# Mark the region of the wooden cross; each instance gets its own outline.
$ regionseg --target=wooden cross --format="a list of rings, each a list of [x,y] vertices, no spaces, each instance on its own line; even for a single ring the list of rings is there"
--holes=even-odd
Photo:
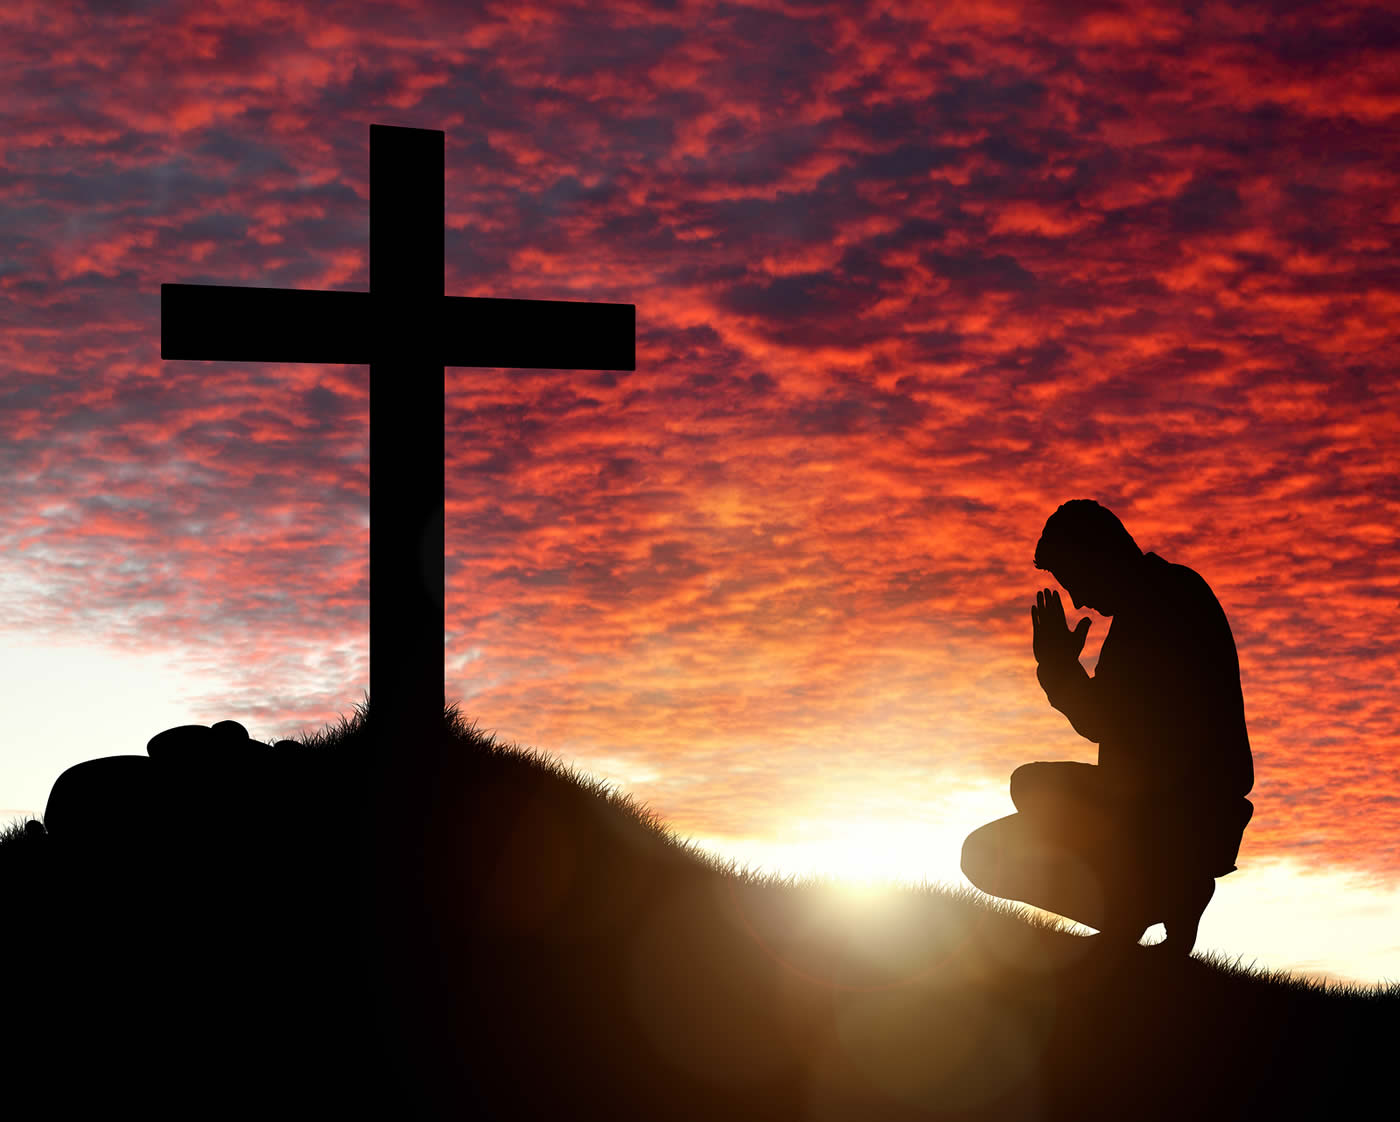
[[[161,359],[370,364],[370,674],[372,711],[395,734],[433,733],[440,727],[444,710],[444,552],[445,446],[444,366],[635,370],[635,304],[450,297],[444,295],[444,132],[371,124],[370,129],[370,292],[349,292],[174,284],[161,284]]]

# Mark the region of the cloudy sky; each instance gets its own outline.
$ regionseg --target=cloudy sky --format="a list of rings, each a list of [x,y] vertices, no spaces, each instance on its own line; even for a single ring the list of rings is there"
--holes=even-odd
[[[58,772],[91,755],[138,751],[163,727],[236,719],[265,741],[310,732],[349,716],[368,688],[368,367],[160,360],[161,282],[366,290],[370,123],[446,132],[446,290],[449,294],[635,303],[636,372],[447,370],[447,692],[471,721],[631,789],[681,835],[765,869],[962,882],[957,850],[971,828],[1010,811],[1008,773],[1030,759],[1096,759],[1036,684],[1028,607],[1050,578],[1031,563],[1043,521],[1064,499],[1093,496],[1118,513],[1143,548],[1199,570],[1225,607],[1237,641],[1257,778],[1239,872],[1221,881],[1197,946],[1273,967],[1372,981],[1400,977],[1399,494],[1399,30],[1382,5],[1285,3],[805,2],[205,3],[16,1],[0,13],[0,242],[1,666],[5,676],[0,821],[40,813]],[[1090,668],[1111,621],[1094,617],[1084,661]]]

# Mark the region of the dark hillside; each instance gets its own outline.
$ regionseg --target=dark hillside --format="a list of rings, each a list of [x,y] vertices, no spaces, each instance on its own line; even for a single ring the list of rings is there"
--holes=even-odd
[[[114,837],[110,852],[66,863],[43,833],[14,833],[0,849],[5,899],[20,902],[6,926],[6,971],[19,985],[6,1053],[45,1113],[107,1112],[125,1098],[149,1116],[270,1116],[741,1119],[1117,1118],[1350,1116],[1394,1051],[1397,995],[1326,992],[1196,959],[1173,965],[1144,947],[1113,960],[1091,954],[1091,941],[965,895],[910,889],[854,903],[829,886],[749,878],[682,845],[644,811],[535,754],[500,747],[450,718],[432,781],[423,861],[408,822],[394,826],[364,768],[365,720],[263,759],[216,800],[205,793],[176,814],[169,792],[152,839]],[[382,858],[395,903],[390,924],[368,869]]]

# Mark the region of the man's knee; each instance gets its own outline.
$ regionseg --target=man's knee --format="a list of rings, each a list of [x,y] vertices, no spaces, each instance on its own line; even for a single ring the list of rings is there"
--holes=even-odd
[[[1002,859],[1001,848],[990,825],[979,828],[968,836],[963,844],[960,865],[965,876],[976,888],[993,895],[998,895]]]
[[[1013,802],[1020,812],[1031,811],[1036,814],[1046,812],[1058,814],[1067,809],[1075,811],[1098,806],[1103,803],[1102,774],[1096,765],[1067,761],[1037,761],[1016,767],[1011,776],[1010,791]]]
[[[1021,765],[1013,771],[1010,780],[1010,796],[1017,809],[1023,812],[1037,801],[1037,795],[1045,789],[1047,772],[1051,765],[1041,760]]]

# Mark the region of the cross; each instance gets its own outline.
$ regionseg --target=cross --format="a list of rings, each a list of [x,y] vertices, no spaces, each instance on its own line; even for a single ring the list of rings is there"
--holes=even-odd
[[[373,713],[396,741],[440,729],[444,708],[444,605],[445,413],[443,379],[445,366],[635,370],[635,304],[454,297],[444,296],[444,132],[371,124],[370,129],[370,292],[351,292],[176,284],[161,284],[161,359],[370,364],[370,678]]]

